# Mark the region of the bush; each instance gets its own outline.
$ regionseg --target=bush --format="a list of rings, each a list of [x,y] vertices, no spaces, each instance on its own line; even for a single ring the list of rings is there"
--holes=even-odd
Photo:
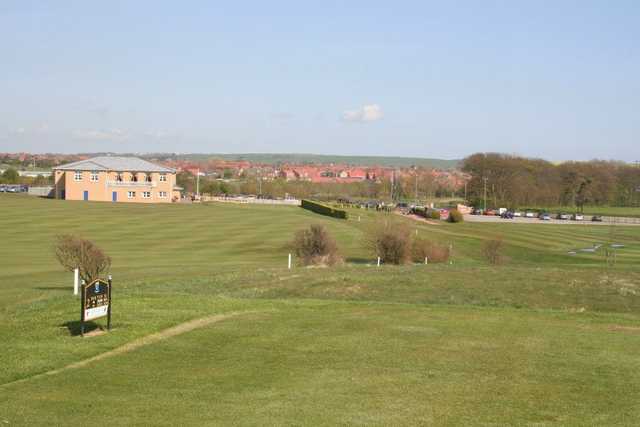
[[[304,265],[333,265],[342,261],[337,249],[337,245],[323,225],[311,225],[309,228],[296,231],[292,245],[297,257],[299,257]]]
[[[395,221],[386,220],[386,221],[378,223],[370,230],[367,237],[369,246],[375,252],[376,256],[380,257],[382,262],[396,265],[405,264],[409,262],[411,258],[412,245],[410,228],[405,224]]]
[[[98,247],[91,241],[72,235],[61,235],[56,237],[54,248],[56,257],[60,263],[66,270],[71,271],[78,267],[80,276],[87,284],[99,278],[101,274],[107,271],[111,265],[111,259]]]
[[[502,238],[496,238],[491,240],[485,241],[482,247],[482,254],[489,264],[493,265],[497,265],[502,264],[505,260],[503,253],[504,247],[504,243]]]
[[[427,216],[428,218],[436,220],[440,220],[441,216],[439,211],[434,209],[430,209],[429,211],[428,209]]]
[[[453,209],[449,211],[448,222],[455,223],[460,223],[464,221],[464,217],[460,211],[456,209]]]
[[[346,211],[338,209],[333,208],[319,203],[308,200],[303,199],[301,202],[301,207],[316,213],[329,216],[336,218],[343,219],[347,219],[348,215]]]
[[[450,257],[450,248],[446,246],[435,243],[425,239],[416,238],[413,242],[412,247],[412,257],[414,262],[421,263],[427,258],[429,263],[447,263]]]
[[[413,208],[412,213],[413,213],[424,218],[429,219],[439,220],[440,218],[440,214],[439,210],[428,208]]]

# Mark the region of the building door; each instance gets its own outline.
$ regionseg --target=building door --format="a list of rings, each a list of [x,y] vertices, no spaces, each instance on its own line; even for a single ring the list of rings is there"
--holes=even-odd
[[[114,191],[112,193],[112,202],[117,202],[117,193],[118,192]]]
[[[83,199],[84,201],[88,201],[89,199],[89,193],[86,189],[83,193]]]

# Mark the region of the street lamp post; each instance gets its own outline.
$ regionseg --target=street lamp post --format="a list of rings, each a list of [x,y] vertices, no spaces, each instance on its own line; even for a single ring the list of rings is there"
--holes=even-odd
[[[487,212],[486,211],[487,207],[487,183],[488,179],[487,177],[483,177],[484,185],[484,206],[483,211]]]
[[[418,173],[416,168],[415,173],[415,204],[417,207],[418,203]]]

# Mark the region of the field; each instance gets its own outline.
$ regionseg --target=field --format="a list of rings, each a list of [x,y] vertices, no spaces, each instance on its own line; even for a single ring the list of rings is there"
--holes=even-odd
[[[543,226],[536,224],[431,224],[410,222],[418,235],[453,247],[453,263],[376,268],[362,236],[371,223],[388,217],[371,211],[353,210],[348,221],[326,218],[298,208],[220,204],[151,206],[45,200],[16,195],[0,195],[2,238],[0,249],[0,372],[0,425],[525,425],[550,426],[583,425],[638,425],[640,386],[640,227],[573,225]],[[114,281],[113,332],[82,338],[78,336],[79,301],[71,294],[72,276],[57,265],[51,246],[54,235],[72,232],[94,240],[112,256]],[[324,223],[335,237],[347,262],[342,268],[285,268],[293,231],[312,223]],[[508,263],[489,267],[481,255],[484,240],[503,237]],[[613,243],[625,245],[617,251],[615,264],[605,262],[604,250],[569,255],[572,250]]]
[[[244,160],[252,162],[271,164],[289,163],[328,164],[346,164],[364,166],[404,167],[419,166],[441,169],[453,169],[459,166],[460,160],[407,157],[383,156],[352,156],[330,155],[295,153],[246,153],[242,154],[186,154],[177,156],[179,159],[200,161],[204,161],[212,159],[235,160]]]

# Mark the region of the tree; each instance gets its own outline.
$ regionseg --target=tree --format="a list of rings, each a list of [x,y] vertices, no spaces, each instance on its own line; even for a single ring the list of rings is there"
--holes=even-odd
[[[482,254],[489,264],[494,265],[498,265],[504,262],[505,258],[503,254],[504,248],[504,243],[502,237],[496,237],[496,238],[485,241],[482,246]]]
[[[339,255],[337,245],[324,226],[317,224],[313,224],[309,228],[297,231],[292,245],[296,254],[302,261],[304,265],[333,265],[342,261]]]
[[[61,235],[56,237],[54,248],[56,257],[65,270],[72,271],[78,267],[80,276],[87,284],[96,279],[110,268],[111,264],[111,258],[104,253],[99,247],[92,242],[74,235]]]
[[[177,173],[176,176],[176,184],[184,189],[185,193],[191,193],[195,192],[196,182],[195,176],[190,172],[185,170]]]
[[[411,231],[405,223],[391,219],[377,222],[369,231],[367,237],[367,244],[384,263],[400,265],[408,263],[411,259],[412,251],[412,240]]]
[[[9,168],[4,171],[2,175],[2,179],[5,183],[12,184],[17,184],[19,180],[19,174],[17,170],[13,168]]]

